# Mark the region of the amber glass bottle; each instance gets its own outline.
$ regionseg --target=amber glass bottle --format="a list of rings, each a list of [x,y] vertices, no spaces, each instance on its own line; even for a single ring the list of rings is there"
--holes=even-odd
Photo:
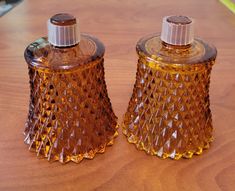
[[[129,142],[136,144],[138,149],[143,150],[152,155],[156,155],[162,158],[167,158],[178,159],[182,157],[190,158],[195,154],[201,154],[204,148],[208,148],[212,138],[212,117],[210,108],[209,93],[210,75],[217,53],[216,49],[199,39],[194,39],[193,34],[193,20],[184,16],[171,16],[163,18],[162,35],[153,34],[145,37],[140,40],[137,45],[137,52],[139,57],[136,81],[131,99],[126,113],[124,117],[123,128],[123,132],[127,137]]]
[[[105,151],[105,147],[112,144],[114,138],[117,134],[116,127],[117,123],[117,119],[113,112],[110,101],[108,97],[104,76],[104,71],[103,58],[105,49],[102,43],[94,37],[84,34],[79,34],[77,21],[74,17],[68,14],[56,14],[48,22],[48,38],[41,38],[30,44],[25,51],[25,58],[28,64],[30,83],[30,98],[28,119],[26,123],[25,134],[25,143],[29,144],[30,150],[37,152],[38,156],[46,157],[49,160],[58,160],[63,163],[70,161],[78,162],[85,158],[93,158],[96,153],[101,153]]]

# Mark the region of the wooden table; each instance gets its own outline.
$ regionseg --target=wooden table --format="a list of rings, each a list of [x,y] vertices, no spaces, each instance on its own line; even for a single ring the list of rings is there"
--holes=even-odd
[[[162,190],[166,191],[177,190],[191,191],[202,190],[214,191],[221,190],[235,190],[235,57],[235,16],[216,0],[181,0],[177,1],[167,0],[150,0],[146,1],[130,0],[87,1],[49,0],[32,1],[26,0],[4,16],[0,18],[0,148],[0,190],[80,190],[84,191],[89,190],[105,191],[116,190],[153,191]],[[115,112],[121,122],[129,101],[135,79],[137,57],[135,51],[135,46],[138,39],[146,34],[160,31],[162,17],[166,15],[181,14],[196,18],[196,34],[209,42],[213,43],[218,49],[218,55],[217,64],[213,67],[210,93],[211,97],[211,108],[213,112],[213,119],[215,130],[215,140],[210,149],[201,156],[197,156],[190,160],[184,159],[177,161],[167,159],[163,160],[152,156],[148,156],[143,152],[137,151],[135,147],[127,142],[119,129],[120,133],[113,146],[108,148],[106,153],[97,155],[94,160],[84,160],[79,164],[71,163],[63,165],[57,162],[53,163],[37,159],[34,153],[28,152],[27,147],[23,142],[23,130],[28,110],[29,90],[27,67],[23,57],[23,53],[26,46],[37,38],[46,35],[46,22],[49,17],[58,12],[69,12],[80,18],[81,32],[93,34],[103,41],[106,46],[105,64],[106,80],[109,94]]]

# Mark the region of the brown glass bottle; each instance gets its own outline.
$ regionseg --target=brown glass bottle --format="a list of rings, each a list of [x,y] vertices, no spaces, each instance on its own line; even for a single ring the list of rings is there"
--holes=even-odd
[[[123,128],[123,132],[127,137],[129,142],[136,144],[137,148],[145,151],[149,154],[165,158],[169,157],[174,159],[178,159],[182,157],[190,158],[195,154],[201,154],[204,148],[208,148],[212,138],[212,117],[210,108],[209,93],[210,75],[217,53],[216,49],[199,39],[194,39],[192,35],[192,28],[185,26],[192,22],[189,18],[180,16],[175,16],[173,26],[162,32],[169,32],[165,36],[156,34],[150,35],[143,38],[137,43],[137,52],[139,57],[136,81],[131,99],[126,113],[124,117]],[[167,24],[172,25],[168,19]],[[188,33],[188,37],[183,35]],[[189,23],[183,23],[189,20]],[[178,31],[179,37],[176,31]]]
[[[95,154],[104,152],[107,145],[113,144],[113,140],[117,133],[116,129],[117,123],[117,119],[113,112],[107,92],[104,75],[104,60],[103,58],[105,49],[102,43],[96,38],[86,34],[78,34],[76,20],[73,16],[66,14],[57,14],[48,21],[49,33],[49,38],[41,38],[30,44],[25,51],[25,58],[28,64],[30,81],[30,99],[28,119],[26,123],[25,134],[25,143],[30,144],[30,150],[37,152],[38,156],[46,157],[49,160],[58,160],[63,163],[70,161],[78,162],[85,158],[93,158]]]

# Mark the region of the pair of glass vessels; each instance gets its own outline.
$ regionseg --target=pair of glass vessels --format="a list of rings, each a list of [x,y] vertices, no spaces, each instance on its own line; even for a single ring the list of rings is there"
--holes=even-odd
[[[30,150],[36,151],[38,155],[53,161],[58,160],[63,163],[70,161],[78,162],[85,158],[93,158],[96,153],[103,153],[107,145],[112,145],[114,139],[117,135],[117,118],[113,111],[107,92],[104,75],[104,46],[97,38],[84,34],[79,35],[79,27],[75,17],[68,14],[57,14],[48,20],[48,38],[41,38],[30,44],[25,51],[25,58],[28,64],[30,83],[30,95],[29,112],[25,130],[25,141],[29,146]],[[122,124],[123,132],[130,143],[134,143],[138,149],[144,150],[149,154],[165,158],[178,159],[182,157],[191,158],[193,154],[201,154],[204,148],[207,148],[212,140],[212,117],[210,109],[209,94],[210,73],[217,54],[216,49],[193,36],[193,20],[184,16],[168,16],[163,19],[162,31],[160,35],[155,34],[144,37],[137,44],[136,49],[139,57],[135,84],[132,96]]]

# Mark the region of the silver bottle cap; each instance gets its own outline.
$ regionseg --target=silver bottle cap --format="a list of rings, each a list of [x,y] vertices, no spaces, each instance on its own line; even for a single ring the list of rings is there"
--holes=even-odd
[[[75,45],[79,43],[80,41],[80,37],[79,24],[74,16],[71,15],[66,13],[61,13],[53,16],[49,19],[47,23],[48,29],[48,41],[53,45],[59,47],[66,47]]]
[[[194,39],[194,30],[193,28],[194,22],[192,19],[185,16],[167,16],[163,18],[162,26],[161,39],[164,42],[173,45],[187,45],[192,43]]]

